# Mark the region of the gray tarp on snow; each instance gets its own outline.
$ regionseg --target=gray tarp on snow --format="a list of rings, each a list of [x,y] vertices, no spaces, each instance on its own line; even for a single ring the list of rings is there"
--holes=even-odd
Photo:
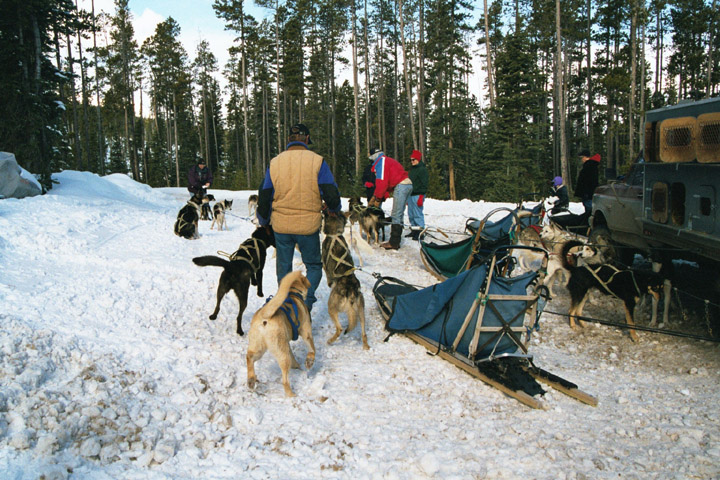
[[[21,175],[22,171],[13,154],[6,152],[0,152],[0,198],[21,198],[38,195],[42,193],[40,188],[37,183],[25,178]]]

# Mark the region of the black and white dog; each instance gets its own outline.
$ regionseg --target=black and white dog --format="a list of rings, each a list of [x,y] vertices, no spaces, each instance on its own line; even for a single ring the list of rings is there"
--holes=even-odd
[[[225,212],[233,209],[232,208],[233,200],[226,200],[228,199],[216,203],[213,207],[213,221],[211,225],[211,229],[213,229],[214,225],[217,224],[219,230],[227,229],[225,217]]]
[[[630,326],[634,326],[634,309],[641,297],[646,294],[650,294],[658,301],[664,288],[665,280],[661,274],[649,271],[621,268],[610,264],[590,265],[586,264],[580,265],[570,250],[585,245],[581,242],[572,240],[565,243],[561,250],[561,258],[564,268],[570,272],[570,276],[567,286],[571,298],[569,311],[571,328],[576,328],[576,318],[582,315],[583,308],[591,289],[595,289],[606,295],[610,295],[623,301],[625,310],[626,323]],[[638,340],[636,330],[630,327],[630,335],[633,342]]]
[[[209,203],[210,202],[215,201],[215,197],[211,194],[207,194],[208,203],[204,203],[202,206],[201,220],[212,220],[213,218],[213,211]]]
[[[214,312],[209,316],[209,320],[215,320],[219,312],[221,302],[223,298],[230,290],[234,291],[238,299],[240,308],[237,318],[237,333],[242,336],[244,334],[241,323],[243,313],[247,305],[248,293],[250,284],[257,286],[257,295],[263,298],[262,281],[264,267],[268,248],[275,245],[274,234],[270,227],[259,227],[252,233],[251,237],[243,242],[235,253],[231,254],[228,260],[213,255],[196,257],[192,260],[197,266],[218,266],[224,269],[219,280],[217,290],[217,302]]]
[[[185,206],[182,207],[178,213],[176,221],[174,225],[174,233],[177,235],[187,239],[195,239],[199,238],[198,224],[200,219],[202,206],[207,204],[209,198],[200,191],[190,198]]]

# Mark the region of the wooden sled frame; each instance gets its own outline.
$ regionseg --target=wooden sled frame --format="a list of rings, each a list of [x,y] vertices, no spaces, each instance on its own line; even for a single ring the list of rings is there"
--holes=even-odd
[[[402,332],[405,336],[478,379],[512,397],[531,408],[546,409],[545,403],[524,391],[517,389],[489,376],[481,371],[482,365],[509,357],[519,358],[522,371],[537,381],[555,389],[583,403],[597,407],[597,398],[580,390],[577,385],[538,367],[534,364],[525,344],[527,340],[527,331],[524,325],[510,326],[520,317],[528,314],[533,318],[537,318],[538,302],[542,283],[548,260],[547,251],[535,247],[513,246],[503,246],[495,250],[489,255],[490,261],[484,292],[477,295],[450,349],[435,341],[411,331]],[[546,253],[541,267],[534,293],[526,295],[488,295],[492,279],[496,274],[497,250],[504,249],[510,250],[515,248],[539,251]],[[494,351],[486,358],[476,359],[477,354],[494,341],[496,346],[504,336],[510,337],[522,353],[505,353],[495,356]],[[505,320],[494,304],[503,301],[519,301],[526,301],[525,307],[510,320]],[[471,322],[475,312],[479,308],[478,319],[469,349],[470,353],[467,357],[456,352],[457,347]],[[500,320],[501,326],[482,326],[485,308],[490,308]],[[382,313],[387,322],[392,315],[392,308],[375,295]],[[494,332],[489,340],[478,346],[481,333]]]

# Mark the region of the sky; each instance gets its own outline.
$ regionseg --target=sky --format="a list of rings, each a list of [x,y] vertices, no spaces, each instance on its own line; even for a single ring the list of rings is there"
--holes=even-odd
[[[245,355],[249,339],[234,334],[239,303],[232,293],[223,300],[218,319],[209,321],[221,268],[194,266],[192,257],[233,251],[254,231],[246,210],[250,191],[209,190],[218,199],[234,199],[225,231],[211,230],[211,221],[200,221],[200,239],[190,241],[173,235],[173,222],[190,195],[184,188],[151,188],[119,173],[102,177],[88,172],[68,171],[53,174],[54,188],[44,196],[0,200],[0,478],[17,480],[56,479],[164,479],[423,480],[533,479],[539,480],[720,478],[720,357],[717,344],[640,332],[637,344],[623,330],[592,324],[573,332],[565,317],[550,312],[568,312],[568,295],[559,285],[528,345],[537,365],[574,383],[599,400],[595,408],[549,388],[540,398],[546,409],[531,409],[483,383],[402,335],[389,336],[372,292],[375,279],[370,273],[392,276],[422,288],[438,282],[421,263],[418,243],[404,238],[400,250],[387,251],[374,246],[362,255],[362,270],[356,273],[365,298],[369,350],[363,350],[359,328],[327,345],[334,328],[327,311],[328,287],[322,279],[311,323],[318,355],[312,368],[290,371],[290,383],[297,397],[285,398],[276,361],[269,353],[256,364],[259,384],[254,391],[247,388]],[[428,200],[424,205],[426,224],[458,239],[468,217],[482,217],[503,203]],[[264,272],[262,299],[251,286],[243,322],[246,332],[252,316],[277,289],[274,251],[269,251]],[[620,321],[625,317],[619,300],[594,294],[585,306],[586,315]],[[301,365],[308,349],[300,339],[290,344]],[[674,328],[682,321],[679,311],[670,310]],[[647,322],[646,310],[638,309],[638,323]],[[297,252],[293,269],[304,270]]]

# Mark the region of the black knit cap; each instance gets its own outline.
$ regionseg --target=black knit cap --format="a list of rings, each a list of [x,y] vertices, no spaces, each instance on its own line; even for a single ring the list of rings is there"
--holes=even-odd
[[[578,157],[590,157],[591,155],[591,153],[589,149],[583,149],[578,153]]]
[[[309,128],[305,125],[301,123],[298,123],[290,127],[289,136],[297,135],[310,137],[310,133]],[[312,142],[309,138],[307,144],[311,144]]]

